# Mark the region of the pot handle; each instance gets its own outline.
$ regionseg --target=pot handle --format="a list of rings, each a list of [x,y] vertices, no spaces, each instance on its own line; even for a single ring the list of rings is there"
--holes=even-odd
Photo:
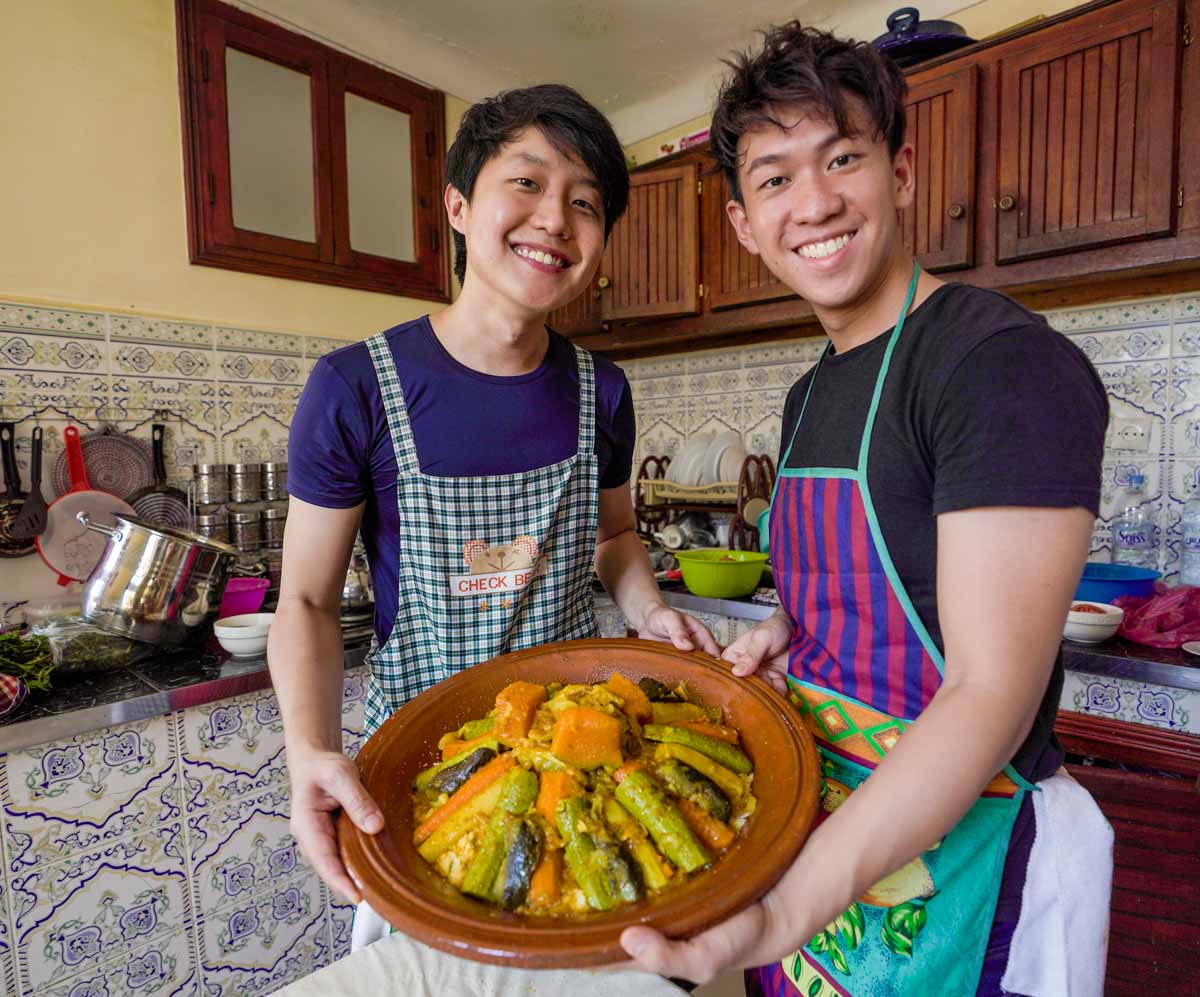
[[[111,527],[98,522],[93,522],[89,514],[86,510],[80,510],[76,515],[77,521],[84,525],[87,529],[104,534],[113,539],[120,540],[122,536],[120,529],[115,527]]]
[[[911,34],[915,29],[920,17],[919,10],[913,6],[898,9],[888,16],[886,24],[889,31],[899,35]]]

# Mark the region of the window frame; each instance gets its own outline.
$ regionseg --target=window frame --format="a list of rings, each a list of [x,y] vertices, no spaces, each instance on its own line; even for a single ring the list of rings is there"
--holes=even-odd
[[[216,0],[176,0],[189,259],[192,263],[269,276],[309,281],[442,302],[450,301],[449,239],[443,205],[445,136],[445,95]],[[312,112],[315,242],[309,242],[237,228],[233,223],[225,62],[225,48],[230,46],[309,76]],[[348,92],[410,114],[415,263],[356,251],[351,247],[344,101]]]

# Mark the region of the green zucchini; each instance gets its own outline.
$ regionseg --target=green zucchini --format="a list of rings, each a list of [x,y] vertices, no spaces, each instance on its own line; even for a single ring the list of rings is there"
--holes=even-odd
[[[486,901],[493,901],[497,899],[495,885],[502,872],[506,853],[506,815],[498,811],[489,823],[483,839],[466,873],[462,887],[462,892]]]
[[[523,815],[532,806],[536,799],[539,783],[537,775],[529,770],[518,767],[511,770],[504,778],[499,804],[500,809],[509,814],[517,816]]]
[[[589,829],[590,825],[583,801],[578,797],[570,797],[559,802],[556,812],[556,823],[565,841],[564,858],[576,881],[584,893],[590,907],[597,910],[610,910],[616,905],[618,897],[605,867],[605,858],[597,848],[595,839]]]
[[[644,884],[651,890],[661,889],[669,883],[669,868],[642,827],[614,797],[606,795],[603,800],[603,815],[606,823],[623,843],[639,866]]]
[[[667,726],[656,722],[645,726],[642,733],[646,739],[654,741],[681,744],[710,758],[726,768],[736,773],[745,775],[753,772],[753,765],[749,758],[736,747],[728,743],[687,728]]]
[[[647,829],[657,846],[670,861],[688,874],[709,864],[713,857],[692,832],[682,815],[664,791],[646,771],[638,769],[629,773],[616,788],[617,800]]]
[[[495,716],[489,716],[480,719],[469,721],[461,726],[457,732],[457,736],[464,741],[474,740],[492,731],[495,725]]]

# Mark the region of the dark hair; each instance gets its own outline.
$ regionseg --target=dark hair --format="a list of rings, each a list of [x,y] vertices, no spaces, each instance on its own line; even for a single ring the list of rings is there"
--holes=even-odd
[[[837,37],[828,32],[805,26],[794,20],[763,32],[763,46],[757,53],[741,52],[725,62],[731,71],[720,88],[711,126],[711,152],[725,173],[735,199],[743,200],[738,177],[740,137],[747,131],[766,123],[780,125],[772,110],[779,105],[798,105],[831,121],[842,135],[852,136],[847,95],[856,97],[863,103],[875,130],[875,138],[885,138],[892,156],[903,146],[906,124],[904,102],[908,90],[900,69],[887,57],[867,43]]]
[[[463,116],[446,160],[447,181],[469,201],[478,175],[485,164],[527,127],[537,127],[560,153],[580,161],[594,175],[600,187],[606,238],[627,207],[630,181],[622,147],[608,119],[573,88],[556,83],[506,91],[472,105]],[[455,272],[461,284],[465,276],[467,252],[464,236],[452,230],[455,250]]]

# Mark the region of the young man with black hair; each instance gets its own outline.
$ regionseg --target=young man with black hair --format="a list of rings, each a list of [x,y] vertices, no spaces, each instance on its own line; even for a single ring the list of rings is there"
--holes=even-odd
[[[401,325],[323,357],[311,374],[293,421],[289,445],[289,511],[280,599],[269,647],[271,673],[282,711],[292,789],[292,831],[303,852],[336,895],[359,899],[338,856],[331,817],[340,807],[368,834],[380,831],[383,819],[342,750],[340,727],[341,651],[339,600],[352,544],[360,526],[372,573],[377,645],[370,654],[364,730],[368,736],[404,702],[457,671],[511,650],[598,634],[591,590],[593,568],[639,634],[717,653],[712,636],[700,623],[665,606],[636,533],[629,481],[635,432],[630,389],[619,367],[573,346],[545,326],[547,314],[584,291],[596,271],[608,233],[626,208],[629,180],[621,146],[604,116],[567,86],[547,85],[502,93],[467,110],[447,159],[446,209],[453,231],[461,296],[443,312]],[[387,930],[381,921],[360,907],[354,940],[365,943]]]
[[[646,928],[626,929],[622,943],[642,968],[702,982],[726,967],[745,965],[751,994],[945,995],[1096,995],[1103,989],[1112,832],[1087,793],[1065,774],[1052,726],[1062,685],[1061,632],[1097,511],[1108,400],[1086,357],[1036,315],[1000,294],[939,280],[920,270],[902,243],[897,217],[914,199],[913,149],[905,144],[904,79],[874,48],[791,23],[767,32],[762,49],[734,59],[711,125],[713,150],[735,193],[726,210],[741,244],[812,305],[831,342],[822,360],[792,388],[783,415],[780,473],[769,515],[770,551],[781,610],[725,650],[738,675],[760,670],[793,701],[822,752],[822,820],[778,885],[759,903],[691,941],[673,943]]]

